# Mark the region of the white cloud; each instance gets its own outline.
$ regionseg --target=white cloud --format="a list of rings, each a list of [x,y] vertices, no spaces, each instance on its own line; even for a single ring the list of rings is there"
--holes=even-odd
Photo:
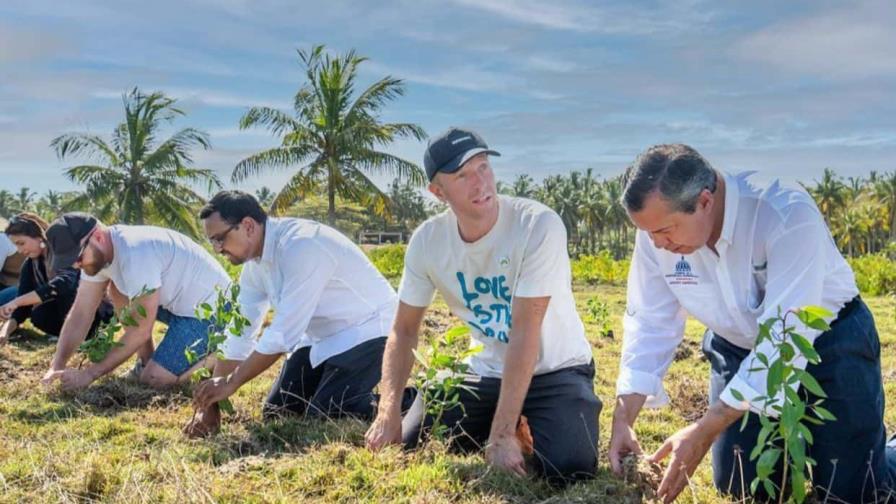
[[[713,15],[710,9],[696,5],[696,2],[673,2],[666,6],[654,7],[643,7],[622,2],[616,5],[602,2],[598,8],[595,4],[568,0],[549,2],[538,0],[452,0],[458,4],[473,9],[484,11],[514,22],[558,30],[612,34],[644,35],[665,32],[677,32],[683,29],[692,30],[708,21]]]
[[[224,92],[212,89],[163,86],[143,86],[144,90],[160,90],[170,97],[175,98],[183,102],[193,102],[212,107],[233,108],[245,109],[254,106],[264,106],[287,110],[291,109],[292,105],[287,101]],[[123,93],[119,90],[103,89],[97,89],[90,93],[92,97],[100,99],[121,99]]]
[[[896,4],[886,1],[880,2],[871,2],[832,11],[806,18],[787,21],[761,30],[746,37],[734,46],[734,54],[740,58],[767,63],[786,73],[802,73],[826,79],[857,79],[896,76],[896,31],[892,28],[896,20]]]

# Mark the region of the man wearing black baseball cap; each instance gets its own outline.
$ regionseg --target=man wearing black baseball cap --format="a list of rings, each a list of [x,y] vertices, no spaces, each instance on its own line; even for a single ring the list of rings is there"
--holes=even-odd
[[[73,266],[82,250],[81,243],[95,228],[97,224],[97,219],[91,215],[79,212],[70,212],[53,221],[47,231],[47,237],[52,254],[51,269],[56,270]]]
[[[535,201],[498,195],[488,155],[497,155],[476,132],[454,127],[431,140],[423,157],[431,193],[449,206],[449,210],[424,222],[414,233],[408,246],[399,293],[400,304],[385,352],[377,418],[365,437],[371,450],[399,442],[412,447],[433,422],[418,401],[402,420],[400,411],[402,392],[410,372],[423,316],[436,291],[440,292],[454,315],[467,322],[473,343],[483,348],[470,359],[471,372],[459,394],[463,407],[447,411],[442,418],[464,449],[486,445],[486,459],[494,466],[523,476],[529,469],[516,433],[522,416],[527,418],[535,444],[531,469],[557,483],[592,476],[597,468],[597,418],[602,405],[593,392],[594,359],[573,299],[565,228],[557,213]]]
[[[204,352],[209,322],[195,318],[195,306],[214,299],[216,287],[226,288],[229,278],[223,268],[208,252],[184,235],[175,231],[152,226],[104,225],[91,215],[80,213],[68,213],[53,222],[46,233],[52,251],[54,267],[73,266],[82,270],[81,281],[72,307],[60,333],[58,345],[49,370],[43,380],[46,385],[59,378],[63,390],[83,389],[96,379],[110,372],[136,353],[138,357],[137,373],[141,382],[159,388],[175,384],[188,376],[191,365],[185,357],[185,348],[193,348],[199,355]],[[82,369],[66,369],[67,363],[87,334],[94,312],[108,291],[117,310],[131,303],[140,304],[144,316],[136,317],[138,325],[126,327],[117,347],[110,350],[102,360]],[[157,318],[169,327],[157,348],[152,342],[152,327]]]

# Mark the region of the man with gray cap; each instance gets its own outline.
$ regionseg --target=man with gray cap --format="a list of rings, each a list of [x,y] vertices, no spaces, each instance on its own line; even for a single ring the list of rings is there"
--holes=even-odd
[[[74,304],[62,328],[58,345],[49,370],[43,380],[46,385],[59,378],[63,390],[75,390],[87,387],[91,382],[115,369],[133,355],[138,354],[137,369],[140,381],[157,388],[173,385],[189,376],[191,367],[183,351],[191,346],[200,356],[205,352],[208,322],[195,318],[194,311],[197,305],[214,299],[216,287],[226,288],[230,280],[220,264],[206,251],[189,238],[175,231],[152,226],[104,225],[88,214],[68,213],[54,221],[47,232],[53,256],[53,265],[72,264],[83,271]],[[133,301],[143,307],[146,316],[136,317],[138,326],[126,327],[117,347],[110,350],[104,359],[82,369],[65,368],[67,363],[87,334],[93,314],[105,295],[107,287],[114,306],[119,309]],[[169,327],[158,347],[153,347],[152,328],[157,318]]]
[[[597,420],[601,405],[593,390],[593,355],[573,300],[566,230],[557,213],[535,201],[498,195],[488,155],[498,155],[473,131],[453,127],[430,141],[424,159],[431,192],[450,209],[424,222],[414,233],[408,246],[399,293],[400,304],[385,352],[377,418],[366,435],[367,446],[374,450],[393,442],[413,446],[434,420],[424,415],[419,400],[402,421],[400,411],[402,392],[410,373],[422,318],[436,291],[440,292],[454,315],[463,320],[471,329],[472,344],[484,348],[469,361],[473,374],[466,376],[460,398],[463,407],[446,411],[442,419],[463,449],[484,447],[488,463],[521,476],[529,472],[516,434],[521,415],[526,416],[534,442],[533,471],[557,483],[592,476],[596,470]]]

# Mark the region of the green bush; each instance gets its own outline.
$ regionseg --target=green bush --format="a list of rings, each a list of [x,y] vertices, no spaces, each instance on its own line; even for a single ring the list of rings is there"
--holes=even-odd
[[[883,254],[870,254],[847,259],[855,274],[856,282],[861,293],[869,295],[879,295],[896,292],[896,263]]]
[[[367,252],[369,257],[374,265],[387,279],[394,280],[400,279],[404,266],[404,258],[406,245],[400,244],[379,246],[371,249]]]
[[[629,263],[629,259],[614,260],[609,251],[604,250],[595,255],[583,255],[572,261],[571,268],[573,281],[577,283],[595,284],[624,285],[628,276]]]

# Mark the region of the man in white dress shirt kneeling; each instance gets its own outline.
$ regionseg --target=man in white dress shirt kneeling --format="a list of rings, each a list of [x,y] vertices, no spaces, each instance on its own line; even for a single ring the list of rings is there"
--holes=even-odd
[[[334,229],[312,220],[268,217],[254,197],[241,191],[223,191],[212,198],[200,213],[206,235],[216,250],[234,264],[243,264],[238,303],[252,325],[239,336],[229,334],[223,346],[224,359],[216,364],[212,378],[199,385],[194,394],[194,403],[199,413],[184,431],[190,436],[202,436],[216,431],[221,423],[217,402],[230,396],[244,384],[271,366],[285,353],[288,357],[264,404],[264,417],[286,414],[305,414],[332,417],[347,415],[363,418],[373,417],[374,388],[380,380],[382,360],[387,335],[397,307],[397,294],[357,245]],[[271,324],[257,337],[268,308],[275,310]]]
[[[681,144],[654,146],[641,154],[627,172],[622,202],[638,229],[628,282],[623,346],[609,454],[612,469],[620,474],[623,456],[641,451],[632,426],[642,406],[658,407],[669,401],[661,383],[684,333],[687,312],[707,327],[702,348],[711,365],[709,408],[702,418],[669,437],[651,459],[669,461],[658,493],[667,502],[674,500],[711,446],[715,485],[720,491],[740,497],[756,476],[756,460],[749,460],[761,427],[758,416],[751,414],[743,431],[739,421],[746,411],[762,412],[767,373],[756,369],[756,354],[774,355],[770,341],[756,344],[760,324],[784,311],[817,304],[835,314],[826,333],[799,325],[798,330],[812,342],[822,362],[812,365],[800,354],[793,362],[813,376],[828,395],[823,404],[838,420],[809,426],[813,440],[806,455],[817,461],[812,474],[817,500],[853,503],[875,501],[891,491],[892,479],[883,420],[884,402],[880,365],[880,344],[872,314],[859,296],[852,270],[839,252],[813,199],[803,190],[783,188],[776,182],[759,189],[749,181],[749,173],[731,175],[718,172],[696,150]],[[819,398],[803,388],[797,392],[810,403]],[[781,459],[774,481],[781,481]],[[780,334],[779,323],[770,329]]]

